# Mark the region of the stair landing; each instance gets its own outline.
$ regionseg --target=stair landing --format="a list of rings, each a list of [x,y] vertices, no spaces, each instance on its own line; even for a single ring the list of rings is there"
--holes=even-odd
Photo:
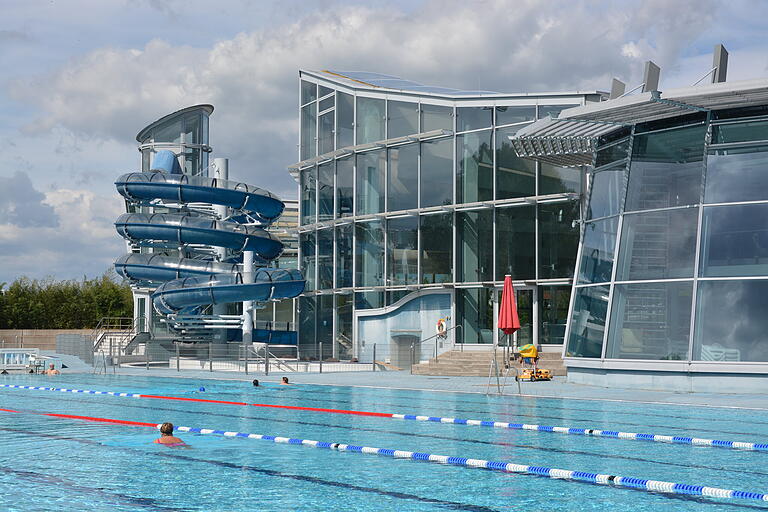
[[[412,365],[412,373],[416,375],[439,376],[477,376],[484,377],[488,376],[493,355],[493,351],[467,351],[463,352],[454,350],[440,354],[437,358],[433,358],[426,362]],[[561,351],[551,352],[539,352],[538,368],[549,369],[554,376],[565,376],[568,372],[562,361]],[[503,368],[503,350],[497,350],[497,363]],[[514,364],[519,368],[519,362]]]

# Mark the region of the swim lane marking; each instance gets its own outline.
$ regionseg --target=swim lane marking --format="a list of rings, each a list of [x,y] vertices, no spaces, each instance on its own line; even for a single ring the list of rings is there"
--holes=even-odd
[[[685,436],[674,436],[655,434],[626,432],[586,428],[515,423],[445,417],[349,410],[282,405],[239,402],[183,397],[139,394],[135,393],[87,390],[6,384],[0,384],[0,388],[35,390],[76,393],[136,398],[184,401],[293,410],[376,417],[417,421],[501,428],[512,430],[523,430],[619,439],[645,441],[684,445],[703,446],[752,451],[768,451],[768,443],[746,442],[697,438]]]
[[[764,493],[719,488],[710,486],[685,484],[632,477],[527,465],[450,456],[400,450],[389,449],[277,436],[184,426],[178,426],[175,430],[182,432],[263,440],[279,444],[301,445],[347,452],[375,455],[426,462],[435,462],[463,467],[484,469],[501,472],[534,475],[555,479],[584,482],[601,485],[630,488],[646,491],[730,499],[743,499],[761,501],[768,501],[768,494]],[[50,417],[135,426],[161,428],[161,424],[56,413],[28,412],[28,414],[40,415]],[[0,412],[24,414],[20,411],[0,408]]]

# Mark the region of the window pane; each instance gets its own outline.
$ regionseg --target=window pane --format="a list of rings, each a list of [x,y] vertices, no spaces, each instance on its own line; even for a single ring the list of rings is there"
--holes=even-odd
[[[394,211],[418,208],[419,197],[418,192],[418,168],[419,148],[418,144],[409,144],[405,146],[399,146],[388,151],[387,171],[387,211]]]
[[[357,215],[379,213],[383,211],[384,203],[384,181],[385,163],[384,161],[386,154],[384,150],[377,150],[358,154],[356,166],[357,180],[357,189],[356,197]]]
[[[337,148],[341,148],[354,145],[354,96],[343,93],[338,93],[338,104],[336,110],[338,115],[337,128]]]
[[[334,107],[335,101],[335,100],[334,96],[330,96],[318,102],[318,112],[322,112]]]
[[[333,188],[334,174],[334,162],[322,164],[318,168],[318,221],[328,220],[333,218],[334,208],[334,192]]]
[[[587,223],[585,228],[578,281],[580,283],[593,283],[610,281],[614,259],[614,253],[618,223],[618,218],[611,218],[599,221]]]
[[[334,229],[323,229],[317,231],[318,251],[318,264],[317,289],[326,289],[333,288],[333,237]]]
[[[301,83],[301,104],[303,105],[317,98],[317,85],[313,83],[302,80]]]
[[[331,111],[319,117],[319,135],[318,140],[319,148],[318,153],[323,154],[331,152],[334,150],[334,112]]]
[[[299,296],[299,344],[303,347],[314,347],[316,340],[316,306],[315,297]]]
[[[453,138],[447,138],[439,141],[421,144],[421,208],[427,207],[452,204],[453,190]]]
[[[555,344],[562,345],[564,340],[571,290],[570,286],[541,286],[539,289],[538,304],[539,308],[539,323],[540,327],[539,340],[539,344]]]
[[[354,294],[355,296],[355,305],[356,309],[372,309],[379,308],[384,306],[384,292],[358,292]]]
[[[189,175],[195,176],[201,174],[203,169],[200,163],[201,148],[186,148],[184,152],[184,163],[185,173]]]
[[[356,277],[355,286],[359,287],[368,286],[380,286],[384,284],[383,280],[384,262],[384,235],[383,226],[381,221],[371,221],[373,222],[359,223],[355,225],[356,235],[356,254],[355,258],[356,266]]]
[[[630,211],[687,205],[698,203],[700,198],[704,141],[706,127],[702,125],[634,136],[629,179],[626,210]]]
[[[496,124],[497,126],[535,120],[536,116],[536,106],[498,106],[496,109]]]
[[[405,297],[411,292],[407,290],[397,290],[386,292],[385,298],[386,300],[386,305],[389,306],[394,304]]]
[[[409,217],[408,218],[390,219],[387,224],[388,285],[418,284],[418,217]]]
[[[539,241],[540,245],[539,256],[539,279],[562,278],[569,278],[573,276],[579,238],[579,229],[573,222],[579,218],[579,207],[578,202],[567,202],[569,203],[546,204],[539,205]]]
[[[540,163],[539,195],[562,193],[574,193],[579,194],[581,191],[581,184],[582,174],[580,169],[576,167],[562,167],[556,166],[546,163]]]
[[[768,146],[758,146],[760,147],[720,150],[708,153],[707,161],[705,195],[705,203],[762,200],[768,199]]]
[[[420,217],[421,233],[421,247],[422,283],[426,284],[435,283],[452,282],[452,221],[450,213],[425,216]]]
[[[353,354],[353,346],[352,342],[353,334],[353,298],[351,294],[345,295],[335,294],[337,321],[337,339],[339,354],[339,359],[348,360],[352,358]]]
[[[624,186],[626,174],[625,166],[623,164],[616,167],[613,167],[599,171],[593,174],[587,216],[588,219],[605,217],[615,215],[619,213],[624,195]]]
[[[456,340],[460,343],[480,343],[489,344],[493,343],[493,309],[490,295],[495,292],[488,288],[475,288],[473,289],[462,289],[456,290],[456,307],[458,320],[457,324],[463,327],[457,330]]]
[[[301,225],[312,224],[316,222],[316,168],[312,167],[301,171]]]
[[[759,121],[752,121],[740,123],[721,125],[716,125],[712,127],[712,144],[768,140],[768,120],[761,120]]]
[[[337,197],[336,199],[337,217],[346,217],[353,215],[353,200],[354,168],[354,162],[353,158],[345,158],[336,161],[336,191]]]
[[[315,290],[315,259],[316,255],[315,240],[315,235],[313,231],[312,233],[299,233],[299,239],[301,250],[301,270],[306,281],[306,290]]]
[[[670,282],[621,285],[615,285],[606,357],[620,359],[683,360],[688,359],[692,290],[692,282]]]
[[[524,206],[522,207],[502,208],[496,210],[496,266],[496,280],[503,280],[505,275],[510,274],[514,280],[532,279],[536,278],[535,259],[535,206]]]
[[[551,116],[557,117],[563,110],[575,107],[580,106],[579,104],[569,104],[567,105],[542,105],[538,106],[538,119],[545,118]]]
[[[693,277],[698,217],[698,209],[683,209],[685,210],[659,211],[639,214],[625,215],[623,219],[621,242],[616,280],[637,280]]]
[[[491,147],[491,139],[492,131],[475,132],[458,136],[456,140],[457,154],[457,203],[463,203],[489,200],[493,199],[493,157]]]
[[[401,146],[388,150],[388,186],[387,190],[388,196],[388,211],[394,211],[418,208],[418,155],[419,147],[417,143]]]
[[[181,119],[176,120],[172,120],[154,129],[153,137],[155,142],[181,143],[182,123]]]
[[[598,149],[595,160],[595,168],[600,167],[616,161],[625,160],[628,156],[629,138],[627,138],[617,143],[604,148]]]
[[[336,287],[340,288],[351,287],[353,283],[352,280],[352,224],[336,226],[336,242],[337,246],[336,261]]]
[[[492,107],[460,107],[456,109],[457,121],[457,131],[466,131],[490,127],[492,124]]]
[[[394,101],[389,101],[388,106],[388,125],[387,138],[393,138],[418,133],[419,131],[418,125],[419,121],[418,117],[419,111],[418,103],[413,103]]]
[[[570,331],[566,353],[566,357],[600,358],[602,354],[602,344],[605,326],[608,302],[609,286],[595,286],[589,287],[577,288],[570,325]]]
[[[768,204],[726,206],[705,208],[702,229],[702,246],[701,251],[702,275],[708,277],[751,276],[768,275]]]
[[[493,210],[488,210],[457,213],[457,272],[457,282],[480,282],[493,280]]]
[[[764,362],[768,361],[768,344],[765,333],[768,332],[768,303],[765,299],[768,295],[768,280],[737,280],[735,281],[700,281],[698,286],[693,360],[712,361],[743,361]]]
[[[200,119],[201,117],[199,113],[197,113],[185,117],[185,138],[184,142],[188,144],[197,144],[201,143],[200,128]]]
[[[520,197],[534,196],[536,184],[536,167],[534,161],[518,157],[507,136],[513,135],[525,125],[496,130],[496,150],[497,182],[496,199],[504,199]]]
[[[305,106],[301,110],[301,141],[300,148],[301,160],[305,160],[316,156],[316,144],[315,140],[316,136],[316,104],[313,103]]]
[[[384,131],[385,113],[385,100],[380,99],[357,97],[357,144],[361,144],[385,139]]]
[[[448,107],[424,104],[421,104],[421,110],[422,114],[421,119],[421,132],[426,132],[439,129],[453,130],[453,119],[452,115],[453,111],[452,107]]]
[[[333,92],[333,89],[327,87],[322,85],[318,85],[319,90],[318,93],[318,98],[322,98]]]

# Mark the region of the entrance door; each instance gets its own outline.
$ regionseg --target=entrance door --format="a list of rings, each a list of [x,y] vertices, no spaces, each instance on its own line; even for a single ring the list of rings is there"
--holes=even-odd
[[[516,303],[521,327],[512,337],[509,341],[509,345],[512,346],[516,343],[518,347],[527,344],[536,344],[534,310],[536,291],[534,287],[515,287]],[[506,346],[507,342],[506,336],[500,329],[496,329],[497,337],[497,341],[500,346]],[[497,312],[501,302],[501,296],[502,290],[496,290]],[[498,311],[496,317],[498,320]]]

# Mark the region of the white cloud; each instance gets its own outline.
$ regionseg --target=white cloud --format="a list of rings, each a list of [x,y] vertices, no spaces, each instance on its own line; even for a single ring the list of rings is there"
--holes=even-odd
[[[121,46],[98,46],[41,75],[14,77],[7,89],[15,100],[37,110],[37,115],[24,121],[24,137],[3,137],[14,145],[13,170],[25,169],[62,223],[59,230],[0,225],[0,248],[13,247],[25,257],[12,259],[0,250],[0,263],[8,273],[36,268],[27,258],[45,255],[47,268],[68,277],[98,266],[98,272],[125,249],[110,225],[122,208],[111,184],[114,177],[138,166],[133,137],[142,127],[168,112],[196,103],[213,103],[216,108],[210,127],[216,156],[229,156],[232,176],[293,198],[297,188],[284,169],[297,160],[298,124],[297,72],[298,68],[364,70],[388,73],[434,85],[513,92],[520,91],[608,89],[612,75],[633,85],[641,81],[643,60],[652,59],[662,67],[662,85],[687,85],[708,69],[709,49],[692,49],[691,45],[712,30],[713,16],[720,15],[714,0],[651,0],[639,2],[519,0],[431,1],[418,6],[388,5],[375,7],[324,2],[305,4],[300,10],[293,1],[271,24],[260,19],[269,13],[258,11],[260,22],[242,19],[240,33],[232,36],[237,7],[228,6],[228,30],[214,43],[201,44],[202,38],[182,40],[178,26],[160,31],[169,21],[166,16],[147,17],[136,33],[174,34],[167,40],[159,38]],[[764,74],[768,61],[762,47],[745,50],[746,60],[732,50],[731,76]],[[183,17],[191,32],[217,28],[184,3]],[[124,5],[111,11],[107,4],[96,2],[99,25],[129,14]],[[79,23],[77,30],[87,30],[79,15],[62,23]],[[749,18],[730,16],[740,23]],[[754,26],[749,33],[763,36]],[[44,42],[42,31],[33,36]]]

